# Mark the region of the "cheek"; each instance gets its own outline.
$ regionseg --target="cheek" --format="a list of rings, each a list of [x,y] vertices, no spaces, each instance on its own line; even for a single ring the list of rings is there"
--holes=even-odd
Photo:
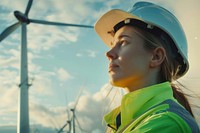
[[[124,72],[128,73],[132,73],[132,72],[136,73],[138,72],[142,73],[140,72],[145,72],[149,67],[149,61],[150,55],[146,52],[144,50],[136,49],[138,50],[134,50],[130,51],[123,55],[119,57],[120,64],[122,69],[123,69]]]

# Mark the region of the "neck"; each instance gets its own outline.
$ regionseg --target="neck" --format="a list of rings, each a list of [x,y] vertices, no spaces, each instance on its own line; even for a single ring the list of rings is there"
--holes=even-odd
[[[147,77],[146,75],[145,79],[141,79],[136,81],[129,82],[132,84],[130,84],[123,88],[129,92],[132,92],[136,90],[144,88],[150,86],[154,85],[159,83],[157,79],[157,76],[155,75],[151,76]]]

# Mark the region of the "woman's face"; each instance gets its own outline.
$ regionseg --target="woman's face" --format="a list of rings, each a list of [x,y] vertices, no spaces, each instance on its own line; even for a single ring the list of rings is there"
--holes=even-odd
[[[149,72],[149,62],[151,57],[151,53],[145,49],[143,45],[144,41],[137,33],[135,33],[136,30],[131,26],[123,26],[123,27],[119,29],[116,33],[113,38],[112,45],[112,47],[106,54],[110,62],[109,61],[108,73],[109,71],[110,80],[111,84],[112,84],[119,87],[124,87],[128,88],[136,86],[144,83]]]

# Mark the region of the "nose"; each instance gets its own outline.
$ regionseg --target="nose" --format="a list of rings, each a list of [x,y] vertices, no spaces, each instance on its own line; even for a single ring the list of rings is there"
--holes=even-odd
[[[113,48],[111,49],[107,52],[106,53],[107,58],[110,60],[116,59],[117,57],[117,55]]]

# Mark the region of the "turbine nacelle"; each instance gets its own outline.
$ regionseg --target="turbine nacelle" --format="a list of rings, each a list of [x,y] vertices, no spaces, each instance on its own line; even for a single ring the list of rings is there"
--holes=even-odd
[[[23,13],[19,11],[14,11],[14,14],[17,19],[21,22],[29,24],[30,22],[27,16]]]

